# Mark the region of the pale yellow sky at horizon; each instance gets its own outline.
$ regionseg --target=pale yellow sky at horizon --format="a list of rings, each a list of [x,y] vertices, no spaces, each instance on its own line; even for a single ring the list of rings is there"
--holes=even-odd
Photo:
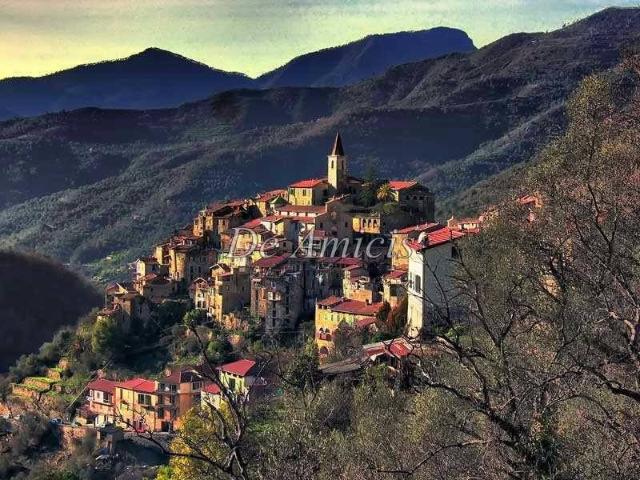
[[[467,0],[432,1],[422,0],[89,0],[0,0],[0,78],[15,76],[38,76],[82,64],[125,57],[151,47],[163,48],[223,70],[243,72],[255,76],[270,70],[301,54],[353,41],[369,34],[424,29],[439,26],[455,27],[466,31],[478,47],[482,46],[512,32],[553,30],[612,4],[596,0],[579,1],[523,0],[487,0],[482,2]],[[617,6],[634,6],[636,2],[622,1]]]

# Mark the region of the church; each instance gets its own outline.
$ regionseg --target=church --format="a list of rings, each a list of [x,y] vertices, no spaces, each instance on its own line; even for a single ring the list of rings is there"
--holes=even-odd
[[[416,181],[396,180],[383,180],[368,182],[348,174],[348,160],[339,131],[327,158],[327,177],[301,180],[288,186],[287,199],[290,205],[302,207],[323,206],[329,201],[341,203],[347,207],[351,217],[353,233],[365,234],[381,234],[390,233],[395,229],[426,222],[434,222],[434,197],[430,190]]]

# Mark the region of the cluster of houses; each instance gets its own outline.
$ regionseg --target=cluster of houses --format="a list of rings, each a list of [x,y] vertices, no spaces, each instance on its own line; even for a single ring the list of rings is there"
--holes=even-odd
[[[262,395],[267,382],[261,375],[260,366],[254,360],[242,359],[218,367],[215,377],[211,374],[209,366],[185,367],[167,370],[160,379],[133,378],[125,381],[117,381],[104,378],[98,378],[87,385],[87,399],[77,413],[77,419],[98,427],[106,425],[113,425],[140,432],[173,432],[180,428],[180,422],[186,412],[194,408],[219,408],[224,400],[220,385],[225,386],[228,393],[238,400],[247,401],[254,397]]]
[[[213,204],[199,212],[193,222],[154,248],[151,256],[140,258],[133,264],[133,281],[113,284],[106,289],[106,306],[98,315],[113,317],[125,332],[135,322],[146,322],[155,306],[170,299],[189,297],[192,307],[203,311],[211,321],[219,322],[229,329],[241,329],[257,321],[268,335],[295,331],[301,319],[314,318],[314,338],[325,375],[334,375],[360,368],[364,364],[383,361],[392,366],[414,351],[433,311],[444,305],[452,286],[451,275],[458,252],[457,239],[478,232],[485,218],[449,219],[446,225],[435,223],[433,194],[418,182],[399,180],[367,182],[347,174],[347,159],[339,133],[327,158],[327,177],[301,180],[283,189],[270,191],[251,198]],[[197,368],[172,370],[158,380],[138,378],[120,382],[100,378],[88,385],[89,396],[80,414],[93,424],[116,423],[130,428],[169,432],[178,428],[181,415],[196,405],[220,405],[220,388]],[[329,363],[335,349],[334,336],[341,325],[375,331],[381,312],[406,308],[407,327],[403,337],[363,346],[361,354],[347,360]],[[218,367],[221,380],[233,393],[244,397],[266,384],[256,373],[256,363],[245,359]],[[521,203],[536,203],[536,197],[526,198]]]
[[[332,336],[339,324],[366,327],[374,325],[376,316],[386,302],[392,309],[408,294],[408,334],[413,337],[420,332],[430,305],[438,300],[437,295],[426,295],[434,284],[443,285],[434,275],[445,278],[456,253],[455,240],[478,229],[481,219],[450,220],[446,226],[434,222],[434,194],[416,181],[395,180],[370,182],[348,175],[347,159],[339,133],[327,158],[327,177],[300,180],[283,189],[266,192],[251,198],[213,204],[199,212],[193,222],[154,248],[151,256],[140,258],[133,265],[133,281],[111,284],[106,291],[106,306],[99,315],[114,317],[125,331],[134,322],[145,322],[156,304],[188,293],[194,308],[205,311],[209,318],[231,328],[242,328],[252,321],[261,323],[266,334],[294,331],[300,318],[315,318],[315,337],[321,357],[330,356],[333,347]]]

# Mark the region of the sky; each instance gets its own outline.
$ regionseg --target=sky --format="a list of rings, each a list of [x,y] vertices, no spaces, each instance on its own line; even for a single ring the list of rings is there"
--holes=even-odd
[[[237,71],[256,76],[283,64],[297,55],[349,42],[370,34],[423,29],[439,26],[455,27],[465,30],[479,48],[509,33],[553,30],[608,6],[638,6],[639,0],[612,2],[593,0],[245,0],[0,0],[0,78],[12,76],[37,76],[85,63],[125,57],[151,47],[163,48],[223,70]]]

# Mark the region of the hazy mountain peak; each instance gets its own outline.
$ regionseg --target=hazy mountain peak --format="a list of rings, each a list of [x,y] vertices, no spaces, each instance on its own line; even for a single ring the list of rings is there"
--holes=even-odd
[[[325,49],[297,57],[281,67],[263,75],[257,79],[262,87],[293,86],[342,86],[354,83],[383,73],[390,68],[402,64],[439,57],[450,53],[471,52],[475,50],[473,42],[463,30],[445,27],[437,27],[432,29],[371,35],[344,45]]]

